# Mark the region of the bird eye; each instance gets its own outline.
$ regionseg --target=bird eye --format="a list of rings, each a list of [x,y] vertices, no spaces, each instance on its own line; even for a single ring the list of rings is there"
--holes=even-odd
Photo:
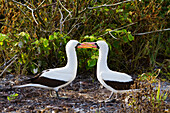
[[[76,48],[80,45],[82,44],[78,43],[75,48]]]
[[[96,45],[99,50],[100,48],[96,42],[95,45]]]

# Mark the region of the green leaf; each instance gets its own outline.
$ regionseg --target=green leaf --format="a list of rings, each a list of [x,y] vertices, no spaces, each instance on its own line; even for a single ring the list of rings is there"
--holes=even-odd
[[[113,44],[114,47],[118,49],[119,47],[119,43],[121,42],[117,41],[114,41]]]
[[[107,29],[104,31],[109,32],[107,31],[112,31],[112,29]]]
[[[22,32],[18,35],[21,36],[22,36],[24,40],[24,41],[26,44],[29,40],[30,35],[28,33]]]
[[[0,42],[1,47],[3,44],[3,42]]]
[[[104,8],[105,11],[109,11],[109,9],[108,8]]]
[[[43,42],[44,47],[50,46],[49,45],[48,41],[49,42],[46,38],[45,38]]]
[[[26,63],[25,56],[25,54],[23,53],[21,53],[21,56],[23,63]]]
[[[123,32],[121,31],[123,30],[118,30],[113,32],[119,33]]]
[[[31,44],[38,44],[39,42],[39,40],[36,40],[36,41]]]
[[[129,18],[126,19],[131,23],[132,23],[132,20]]]
[[[116,13],[123,12],[123,9],[116,9]]]
[[[93,36],[88,37],[90,38],[90,41],[94,41],[95,39],[95,37]]]
[[[58,39],[58,34],[60,33],[56,32],[58,33],[54,32],[54,35],[53,35],[55,39]]]
[[[88,60],[87,63],[88,63],[88,67],[94,67],[96,64],[96,60],[94,59],[90,60]]]
[[[126,44],[128,42],[128,38],[125,36],[123,36],[123,40]]]
[[[163,102],[168,96],[168,94],[167,91],[163,97]]]
[[[130,34],[128,34],[128,37],[129,41],[133,41],[134,40],[134,36],[133,36]]]
[[[101,37],[99,37],[98,40],[103,40],[103,38]]]
[[[92,55],[91,59],[98,59],[98,56],[94,55]]]
[[[83,38],[89,38],[89,36],[87,35]]]
[[[67,42],[66,38],[63,38],[65,45]]]
[[[20,36],[25,36],[26,33],[24,32],[19,33]]]
[[[157,95],[156,98],[158,102],[160,99],[160,87],[158,87]]]
[[[54,35],[50,35],[49,38],[49,40],[54,40],[55,39]]]
[[[7,96],[7,99],[10,101],[16,99],[16,97],[19,95],[16,93],[14,94],[9,95],[11,96]]]
[[[7,98],[10,102],[11,100],[11,99],[8,95]]]
[[[3,41],[8,38],[8,36],[4,34],[0,33],[0,45],[3,45]]]
[[[127,33],[127,30],[126,29],[122,29],[122,32]]]

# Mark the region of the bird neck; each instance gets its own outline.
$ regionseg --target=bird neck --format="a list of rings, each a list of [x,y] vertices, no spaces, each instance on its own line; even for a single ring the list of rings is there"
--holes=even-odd
[[[75,49],[71,50],[72,51],[68,50],[70,51],[66,50],[67,58],[67,63],[65,67],[69,69],[67,70],[70,70],[70,72],[74,72],[73,71],[77,72],[77,57]]]
[[[99,71],[105,71],[109,70],[107,63],[108,47],[106,50],[103,50],[99,49],[99,56],[97,64],[97,71],[99,74]]]

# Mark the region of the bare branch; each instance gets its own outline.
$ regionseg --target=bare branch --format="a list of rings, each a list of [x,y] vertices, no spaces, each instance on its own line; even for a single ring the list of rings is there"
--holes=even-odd
[[[63,14],[60,8],[59,7],[60,16],[61,14],[60,23],[60,33],[62,33],[62,28],[64,23],[69,16],[72,17],[71,12],[66,9],[62,4],[60,0],[58,0],[60,5],[61,5],[63,9],[67,11],[69,14],[64,18]]]
[[[129,2],[130,1],[134,1],[132,0],[128,0],[126,1],[120,2],[113,4],[107,4],[109,5],[106,4],[94,7],[86,7],[89,9],[94,9],[104,7],[110,7],[122,4],[123,3]]]
[[[61,5],[63,9],[67,11],[69,13],[70,17],[72,17],[71,12],[65,8],[62,4],[60,0],[58,0],[60,5]]]
[[[133,22],[135,23],[131,23],[127,25],[121,27],[113,30],[109,32],[111,32],[116,31],[122,29],[126,27],[128,27],[137,23],[139,22]]]
[[[0,75],[0,78],[3,74],[8,68],[10,66],[15,62],[18,57],[15,57],[13,61],[4,69]]]
[[[19,31],[21,31],[17,29],[13,27],[12,27],[9,25],[5,24],[2,22],[0,22],[0,24],[1,24],[10,28],[15,30]]]
[[[44,5],[46,6],[38,7],[37,10],[50,6],[56,5],[57,3],[56,1],[55,3]]]
[[[23,0],[31,6],[35,8],[33,5],[28,2],[29,1]]]
[[[99,36],[104,36],[109,33],[111,36],[116,39],[116,38],[112,36],[114,35],[111,35],[111,32],[113,32],[124,28],[135,24],[139,22],[133,22],[135,23],[131,23],[127,25],[121,27],[107,32],[104,34]]]
[[[62,23],[63,17],[63,15],[60,8],[59,7],[60,16],[61,14],[60,23],[60,32],[62,35],[62,29],[63,21]]]
[[[0,69],[2,69],[7,65],[16,57],[18,56],[16,54],[15,56],[11,58],[7,63],[5,59],[4,58],[5,62],[4,65],[0,67]]]
[[[110,31],[109,30],[109,34],[115,39],[118,39],[112,35]]]
[[[14,0],[12,0],[13,2],[21,5],[28,8],[30,11],[31,9],[32,15],[32,16],[37,25],[38,25],[38,23],[35,18],[34,14],[34,10],[36,9],[33,9],[26,5],[21,3]]]
[[[119,2],[114,4],[110,4],[106,5],[108,4],[101,5],[94,7],[88,7],[84,9],[81,11],[80,11],[79,15],[80,14],[86,11],[86,10],[90,10],[99,8],[104,7],[110,7],[122,4],[123,3],[130,2],[131,1],[135,1],[133,0],[126,0],[128,1]]]
[[[134,35],[143,35],[152,33],[164,31],[169,31],[170,29],[170,28],[166,28],[168,29],[164,29],[155,31],[148,32],[140,33],[131,34]]]
[[[4,62],[5,62],[3,66],[2,67],[6,66],[7,63],[5,57],[4,53],[2,49],[3,48],[1,48],[3,59],[4,57]],[[1,47],[1,46],[0,45],[0,47]],[[0,68],[1,68],[1,67],[0,66]]]
[[[31,23],[31,20],[26,14],[20,7],[16,5],[19,10],[28,18]]]
[[[37,10],[40,6],[41,8],[42,4],[46,1],[44,0],[43,0],[40,5],[35,9]]]
[[[70,34],[71,32],[76,26],[81,24],[82,23],[77,23],[79,24],[74,25],[71,29],[63,38],[64,38]]]

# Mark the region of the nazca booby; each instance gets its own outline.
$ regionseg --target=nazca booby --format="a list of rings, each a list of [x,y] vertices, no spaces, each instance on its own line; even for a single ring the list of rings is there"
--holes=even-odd
[[[56,91],[56,94],[59,99],[61,99],[58,94],[58,89],[66,86],[72,82],[75,78],[77,73],[77,61],[76,48],[81,45],[80,44],[77,40],[70,40],[66,45],[67,63],[65,67],[56,68],[52,69],[48,69],[43,71],[39,74],[33,78],[27,80],[22,82],[26,82],[26,84],[13,86],[13,88],[19,88],[31,86],[43,88],[51,89]]]
[[[134,83],[134,81],[131,76],[125,73],[124,73],[113,71],[108,68],[107,61],[108,51],[109,49],[107,43],[104,41],[99,41],[95,42],[84,42],[85,45],[86,43],[87,48],[98,48],[99,50],[99,55],[97,63],[97,78],[102,85],[106,88],[112,92],[109,97],[108,99],[109,101],[112,97],[114,92],[115,94],[116,92],[116,99],[117,97],[117,93],[121,93],[129,91],[131,91],[131,85],[135,84]],[[134,89],[134,91],[136,90],[138,89]]]

